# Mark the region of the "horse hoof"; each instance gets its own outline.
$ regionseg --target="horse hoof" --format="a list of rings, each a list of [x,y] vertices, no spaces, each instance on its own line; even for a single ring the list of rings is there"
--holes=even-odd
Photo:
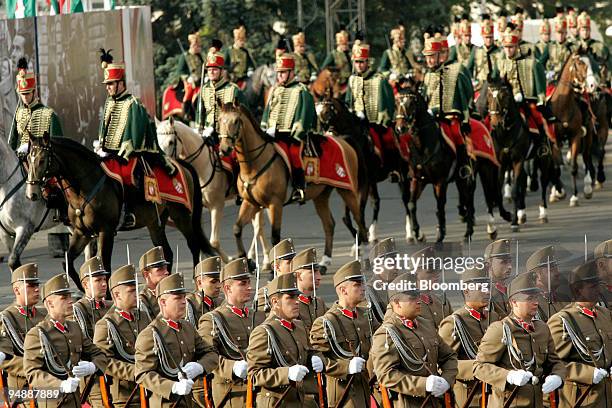
[[[518,210],[517,214],[518,220],[518,224],[521,225],[526,223],[527,219],[526,213],[525,210]]]
[[[579,206],[579,200],[577,196],[573,195],[570,199],[569,207],[575,207]]]
[[[488,234],[490,240],[496,240],[498,235],[498,231],[496,230]]]
[[[591,199],[593,195],[592,192],[592,190],[590,193],[584,192],[584,198],[587,199]]]
[[[541,217],[538,219],[540,224],[544,224],[548,223],[548,218],[546,217]]]
[[[603,188],[603,183],[599,181],[596,181],[595,184],[594,189],[597,190],[602,190]]]
[[[516,233],[514,232],[519,232],[520,230],[519,226],[517,225],[511,225],[511,232]]]
[[[558,200],[562,200],[566,198],[566,191],[562,188],[560,192],[558,191],[556,191],[555,196]]]
[[[512,200],[512,189],[510,185],[509,184],[505,184],[504,187],[504,193],[503,195],[505,199],[509,202],[513,201]]]
[[[417,241],[420,242],[426,242],[426,237],[424,233],[422,233],[418,236]]]
[[[406,237],[406,242],[411,245],[415,243],[415,241],[414,237],[410,236]]]

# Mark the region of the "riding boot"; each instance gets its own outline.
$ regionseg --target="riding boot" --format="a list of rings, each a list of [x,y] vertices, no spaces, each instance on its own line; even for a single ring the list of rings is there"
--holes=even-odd
[[[304,204],[305,200],[305,192],[306,184],[304,170],[301,168],[292,168],[292,178],[294,191],[293,192],[291,198],[292,201],[296,201],[301,204]]]

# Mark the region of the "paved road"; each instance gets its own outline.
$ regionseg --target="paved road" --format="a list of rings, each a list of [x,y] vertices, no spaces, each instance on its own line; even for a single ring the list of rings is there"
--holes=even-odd
[[[580,193],[580,207],[569,208],[569,194],[565,201],[549,205],[549,224],[537,224],[539,193],[530,193],[527,200],[527,211],[528,223],[517,233],[511,233],[509,225],[499,223],[499,237],[519,239],[519,264],[523,264],[532,250],[549,242],[555,242],[576,255],[584,251],[584,237],[586,233],[590,252],[597,243],[612,237],[612,184],[608,183],[603,190],[596,191],[591,200],[585,200]],[[286,207],[282,232],[283,237],[290,236],[294,238],[298,250],[313,246],[322,254],[324,239],[322,227],[312,204]],[[378,237],[394,236],[401,252],[411,254],[420,247],[409,244],[405,240],[405,215],[402,209],[399,191],[396,185],[386,182],[379,185],[382,201],[378,227]],[[340,220],[343,210],[339,196],[332,194],[332,210],[336,220],[335,248],[333,262],[319,292],[329,301],[336,295],[331,284],[332,274],[339,267],[350,260],[350,247],[354,241]],[[61,271],[61,259],[52,259],[47,252],[47,239],[45,234],[37,234],[30,243],[23,256],[22,262],[38,262],[42,270],[41,278],[45,280]],[[113,265],[114,269],[126,262],[125,244],[129,242],[133,260],[137,258],[152,245],[144,229],[136,232],[120,233],[116,239]],[[470,248],[464,247],[464,254],[482,255],[485,246],[490,242],[486,233],[486,209],[482,192],[479,187],[476,194],[477,227]],[[430,241],[435,239],[436,232],[435,205],[432,190],[428,187],[418,205],[419,209],[418,216],[424,232]],[[456,209],[457,193],[455,186],[450,186],[447,205],[447,242],[461,243],[465,226],[459,222]],[[187,276],[191,275],[191,266],[187,259],[188,250],[184,240],[175,229],[169,227],[168,236],[173,249],[179,244],[179,270]],[[235,248],[231,227],[237,215],[237,207],[229,203],[224,216],[222,244],[234,254]],[[7,305],[11,300],[12,292],[7,280],[7,285],[0,286],[0,305]],[[608,145],[607,175],[612,179],[612,141]],[[9,273],[6,263],[1,263],[0,272],[7,278]],[[252,228],[245,229],[245,243],[252,238]],[[569,186],[569,172],[567,168],[563,172],[564,183]],[[450,293],[450,297],[456,305],[460,301],[458,293]],[[371,220],[371,209],[367,208],[368,220]],[[209,231],[209,222],[205,220],[205,231]],[[5,255],[5,248],[0,248],[0,255]],[[77,270],[82,262],[81,258],[76,264]]]

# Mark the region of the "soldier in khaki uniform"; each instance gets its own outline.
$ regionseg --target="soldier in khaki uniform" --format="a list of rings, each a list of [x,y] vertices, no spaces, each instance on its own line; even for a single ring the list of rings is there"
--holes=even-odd
[[[221,286],[220,275],[222,268],[220,256],[215,256],[202,260],[194,269],[193,280],[195,284],[195,291],[187,294],[186,298],[187,302],[186,307],[186,319],[197,329],[201,316],[213,310],[222,303],[220,296]]]
[[[419,315],[422,318],[430,321],[437,330],[442,320],[453,313],[452,307],[444,292],[440,297],[431,291],[420,291],[421,309]],[[433,247],[429,246],[418,251],[411,255],[412,260],[421,259],[420,264],[415,273],[419,288],[422,283],[439,282],[442,271],[436,269],[436,254]]]
[[[47,317],[27,332],[24,344],[24,370],[29,384],[33,389],[56,390],[60,391],[58,398],[37,398],[38,408],[65,407],[81,408],[79,385],[82,379],[93,375],[97,377],[105,371],[107,364],[107,358],[81,331],[77,323],[66,319],[72,312],[72,299],[68,279],[64,273],[53,277],[44,284],[42,296],[43,301],[48,312]]]
[[[507,239],[500,239],[490,243],[486,248],[484,253],[485,265],[491,281],[491,303],[488,310],[496,313],[501,319],[506,316],[511,312],[507,292],[507,284],[512,276],[512,263],[511,242]]]
[[[0,313],[1,334],[0,339],[0,363],[5,387],[11,390],[27,389],[27,384],[25,372],[23,368],[24,338],[29,330],[45,318],[46,310],[36,306],[40,299],[38,269],[38,264],[28,263],[14,270],[11,275],[12,290],[15,295],[15,301]],[[20,399],[14,399],[12,403],[19,403]]]
[[[558,312],[569,304],[570,297],[567,285],[567,281],[563,281],[559,268],[554,246],[547,246],[537,250],[527,259],[526,266],[526,271],[535,274],[536,280],[536,286],[541,290],[536,318],[547,323],[549,317]]]
[[[170,274],[167,267],[169,264],[166,260],[161,245],[151,249],[141,256],[139,263],[139,269],[143,276],[145,281],[145,287],[139,294],[141,303],[141,307],[151,322],[158,315],[160,310],[155,292],[156,286],[162,279]]]
[[[175,273],[166,277],[160,281],[156,289],[156,294],[160,308],[160,313],[136,338],[135,369],[134,375],[136,382],[151,392],[150,403],[152,407],[192,407],[192,387],[201,375],[211,372],[216,366],[217,362],[210,346],[206,345],[193,326],[183,318],[185,314],[186,294],[182,274]]]
[[[397,277],[389,288],[389,295],[391,310],[385,317],[385,321],[375,333],[371,353],[375,373],[376,372],[383,396],[383,405],[388,398],[396,408],[415,408],[432,405],[437,407],[438,399],[446,393],[454,382],[457,374],[457,355],[438,335],[436,329],[431,322],[419,316],[421,303],[414,273],[406,273]]]
[[[296,255],[294,244],[292,238],[285,238],[278,243],[270,250],[269,259],[271,260],[274,277],[282,274],[291,273],[291,261]]]
[[[266,320],[254,329],[251,335],[247,352],[248,374],[251,378],[256,392],[256,407],[317,407],[314,397],[317,393],[314,374],[323,371],[324,367],[321,357],[312,349],[304,325],[298,320],[299,314],[298,297],[300,293],[296,286],[294,274],[280,275],[268,284],[272,309]]]
[[[538,309],[539,290],[536,285],[535,273],[522,273],[513,279],[508,289],[512,310],[511,314],[498,321],[491,324],[481,341],[475,363],[474,372],[476,378],[491,385],[493,391],[488,406],[501,407],[512,397],[511,407],[542,407],[544,395],[548,395],[561,386],[566,373],[565,366],[556,353],[552,336],[546,323],[534,319]]]
[[[594,258],[596,259],[599,275],[602,281],[601,295],[600,304],[612,311],[612,240],[608,240],[598,244],[594,250]]]
[[[307,50],[306,41],[304,32],[300,30],[298,33],[292,36],[295,61],[295,66],[296,80],[306,85],[316,80],[317,74],[319,70],[314,54]]]
[[[137,302],[136,273],[134,265],[126,265],[119,268],[111,275],[109,283],[114,304],[103,317],[96,323],[93,342],[108,358],[105,380],[112,399],[112,403],[116,406],[140,407],[140,395],[135,379],[135,347],[137,336],[150,322],[147,316],[137,310]],[[101,398],[92,402],[94,408],[105,407]]]
[[[369,358],[373,331],[378,327],[373,327],[367,308],[357,306],[365,299],[364,275],[359,261],[351,261],[339,269],[334,275],[334,284],[338,299],[324,315],[316,319],[310,333],[310,338],[313,348],[323,354],[325,363],[325,373],[327,380],[327,401],[329,407],[364,407],[369,404],[371,392],[369,382],[370,376],[366,367],[366,363]]]
[[[475,289],[463,291],[465,305],[443,320],[440,325],[438,332],[441,338],[457,353],[458,363],[458,371],[453,389],[457,406],[463,407],[469,397],[472,401],[466,406],[473,407],[479,407],[482,394],[482,383],[474,378],[473,367],[480,342],[491,322],[500,320],[495,312],[489,313],[487,309],[490,298],[490,282],[487,271],[483,269],[472,268],[465,271],[461,276],[462,282],[483,285]],[[485,284],[488,290],[483,290]]]
[[[327,312],[327,307],[322,297],[316,296],[316,292],[320,286],[321,276],[315,248],[307,248],[296,255],[292,260],[292,272],[296,275],[297,286],[301,293],[298,297],[299,311],[299,318],[304,325],[307,332],[310,333],[314,320]]]
[[[559,397],[559,408],[575,407],[582,396],[586,394],[580,406],[597,408],[609,407],[612,402],[612,382],[610,378],[610,368],[612,361],[612,316],[606,308],[596,305],[600,292],[601,280],[598,274],[597,261],[592,260],[574,269],[570,275],[570,279],[574,302],[550,318],[548,324],[559,356],[567,366],[567,374],[564,385]]]
[[[96,323],[99,320],[105,315],[111,306],[111,302],[104,299],[107,291],[107,276],[111,274],[106,271],[99,256],[94,256],[85,262],[80,269],[80,280],[85,292],[83,297],[73,304],[73,318],[79,325],[83,333],[88,339],[92,340]]]
[[[246,402],[247,388],[247,368],[246,355],[249,339],[253,330],[253,311],[246,306],[252,296],[252,288],[251,275],[245,258],[240,258],[231,262],[224,267],[221,277],[225,300],[219,307],[201,317],[198,331],[207,345],[212,345],[218,363],[212,372],[212,396],[216,407],[244,408]],[[258,326],[263,320],[263,315],[256,315],[254,324]]]
[[[383,322],[385,314],[390,310],[388,307],[389,302],[387,290],[379,286],[384,283],[390,283],[397,277],[398,273],[394,259],[398,252],[395,243],[394,239],[390,237],[380,241],[373,246],[370,252],[369,258],[372,270],[372,274],[366,285],[365,292],[365,296],[366,304],[377,326]]]

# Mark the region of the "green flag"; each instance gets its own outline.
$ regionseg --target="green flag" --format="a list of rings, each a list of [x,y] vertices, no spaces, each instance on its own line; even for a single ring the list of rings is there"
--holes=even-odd
[[[28,17],[32,17],[36,16],[36,4],[35,0],[7,0],[7,17],[10,19]]]

